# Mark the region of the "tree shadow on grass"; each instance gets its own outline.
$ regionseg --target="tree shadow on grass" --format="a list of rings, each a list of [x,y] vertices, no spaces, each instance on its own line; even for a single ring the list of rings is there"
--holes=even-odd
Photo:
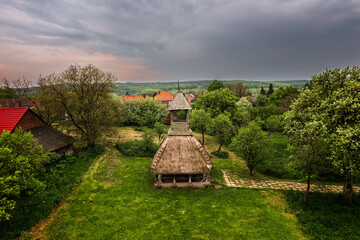
[[[312,239],[360,239],[360,201],[359,196],[354,196],[353,200],[353,204],[349,205],[342,198],[342,194],[320,193],[314,192],[310,193],[308,201],[305,205],[302,201],[304,193],[296,191],[284,191],[287,201],[292,212],[297,216],[298,220],[302,226],[304,233],[308,235]]]

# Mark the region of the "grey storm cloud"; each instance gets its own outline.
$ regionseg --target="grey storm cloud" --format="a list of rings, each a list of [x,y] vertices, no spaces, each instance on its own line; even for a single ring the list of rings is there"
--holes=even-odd
[[[347,65],[360,65],[360,1],[354,0],[206,0],[171,1],[167,0],[91,1],[16,1],[0,0],[0,42],[9,41],[27,44],[53,47],[62,46],[72,46],[88,52],[97,52],[142,59],[147,67],[167,74],[163,80],[212,79],[243,79],[254,80],[309,79],[311,75],[322,71],[326,68],[341,68]]]

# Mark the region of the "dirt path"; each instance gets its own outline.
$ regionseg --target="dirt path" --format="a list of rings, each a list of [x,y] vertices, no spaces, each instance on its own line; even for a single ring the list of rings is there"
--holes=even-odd
[[[265,180],[261,180],[243,179],[237,176],[233,176],[226,170],[222,170],[227,186],[231,187],[252,188],[258,188],[265,189],[263,188],[280,189],[287,190],[306,191],[307,183],[302,183],[285,181]],[[340,185],[316,185],[312,184],[310,190],[311,191],[321,192],[342,193],[344,187]],[[360,192],[360,187],[354,185],[353,190],[355,192]]]

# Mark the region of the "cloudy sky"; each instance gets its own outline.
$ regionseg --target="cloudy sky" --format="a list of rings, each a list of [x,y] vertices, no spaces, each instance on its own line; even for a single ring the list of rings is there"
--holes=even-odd
[[[312,75],[328,68],[341,68],[347,65],[360,65],[360,0],[147,0],[105,0],[78,0],[36,0],[30,1],[0,0],[0,78],[15,79],[22,76],[32,80],[39,76],[62,71],[72,64],[93,64],[106,71],[113,72],[121,82],[134,81],[140,82],[209,79],[281,80],[292,79],[310,79]]]

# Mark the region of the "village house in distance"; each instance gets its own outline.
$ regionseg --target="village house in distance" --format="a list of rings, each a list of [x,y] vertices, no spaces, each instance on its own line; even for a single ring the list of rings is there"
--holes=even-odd
[[[0,136],[4,130],[9,131],[10,133],[14,132],[16,128],[21,128],[26,131],[29,131],[43,148],[45,152],[52,151],[56,153],[61,155],[73,153],[73,144],[74,140],[73,138],[62,133],[47,124],[35,113],[28,107],[22,108],[0,108]]]
[[[182,92],[178,91],[172,101],[170,101],[167,108],[170,112],[171,120],[171,126],[167,136],[165,137],[155,155],[150,167],[150,172],[156,176],[155,182],[154,186],[158,188],[188,188],[192,187],[197,188],[201,188],[210,186],[209,174],[212,170],[213,166],[209,155],[198,139],[193,134],[189,127],[189,112],[192,108],[185,98]],[[176,120],[177,112],[184,109],[186,113],[186,120]]]

